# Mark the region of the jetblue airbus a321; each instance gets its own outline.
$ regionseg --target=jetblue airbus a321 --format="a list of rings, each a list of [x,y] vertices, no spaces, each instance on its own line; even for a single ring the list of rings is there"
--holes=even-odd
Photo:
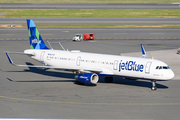
[[[174,73],[173,72],[167,64],[161,61],[153,59],[150,59],[146,58],[146,54],[144,49],[142,45],[141,46],[142,52],[142,56],[138,58],[136,57],[132,57],[113,55],[101,54],[81,52],[76,50],[69,51],[61,50],[56,50],[50,49],[46,46],[33,21],[34,20],[27,19],[27,24],[31,49],[26,49],[23,53],[15,52],[6,52],[7,57],[9,61],[12,65],[24,67],[50,68],[56,69],[67,70],[71,71],[76,74],[75,77],[76,81],[81,83],[88,84],[95,84],[99,81],[99,76],[105,76],[105,82],[113,82],[113,76],[118,76],[129,79],[139,79],[150,80],[152,83],[152,90],[156,90],[157,88],[155,84],[156,81],[169,80],[173,78],[174,77]],[[20,65],[14,64],[10,57],[7,53],[14,53],[23,54],[27,55],[36,60],[39,61],[44,64],[44,66],[28,65]]]

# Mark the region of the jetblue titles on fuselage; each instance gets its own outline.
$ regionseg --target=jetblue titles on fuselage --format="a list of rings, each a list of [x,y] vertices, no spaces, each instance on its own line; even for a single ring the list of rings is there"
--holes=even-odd
[[[121,72],[123,70],[132,71],[143,72],[144,66],[143,64],[139,64],[135,62],[137,61],[124,61],[123,63],[122,59],[119,64],[119,72]]]

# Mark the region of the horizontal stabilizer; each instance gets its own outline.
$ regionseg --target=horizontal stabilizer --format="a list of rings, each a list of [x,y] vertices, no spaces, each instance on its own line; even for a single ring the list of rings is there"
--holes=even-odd
[[[27,53],[21,52],[11,52],[7,51],[9,52],[6,51],[5,53],[16,54],[26,55],[30,56],[34,56],[34,54]]]

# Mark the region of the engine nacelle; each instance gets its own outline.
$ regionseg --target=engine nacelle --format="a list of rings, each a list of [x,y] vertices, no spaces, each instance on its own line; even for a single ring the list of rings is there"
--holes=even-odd
[[[87,84],[96,84],[98,82],[99,78],[97,74],[93,73],[83,73],[76,75],[75,78],[77,81]]]

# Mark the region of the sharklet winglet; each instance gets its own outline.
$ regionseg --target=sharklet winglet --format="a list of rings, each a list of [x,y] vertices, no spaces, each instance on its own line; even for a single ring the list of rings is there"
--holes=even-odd
[[[10,64],[14,64],[7,52],[5,52],[6,55],[10,63]]]
[[[145,58],[146,57],[146,53],[144,48],[142,44],[141,45],[142,56],[139,58]]]

